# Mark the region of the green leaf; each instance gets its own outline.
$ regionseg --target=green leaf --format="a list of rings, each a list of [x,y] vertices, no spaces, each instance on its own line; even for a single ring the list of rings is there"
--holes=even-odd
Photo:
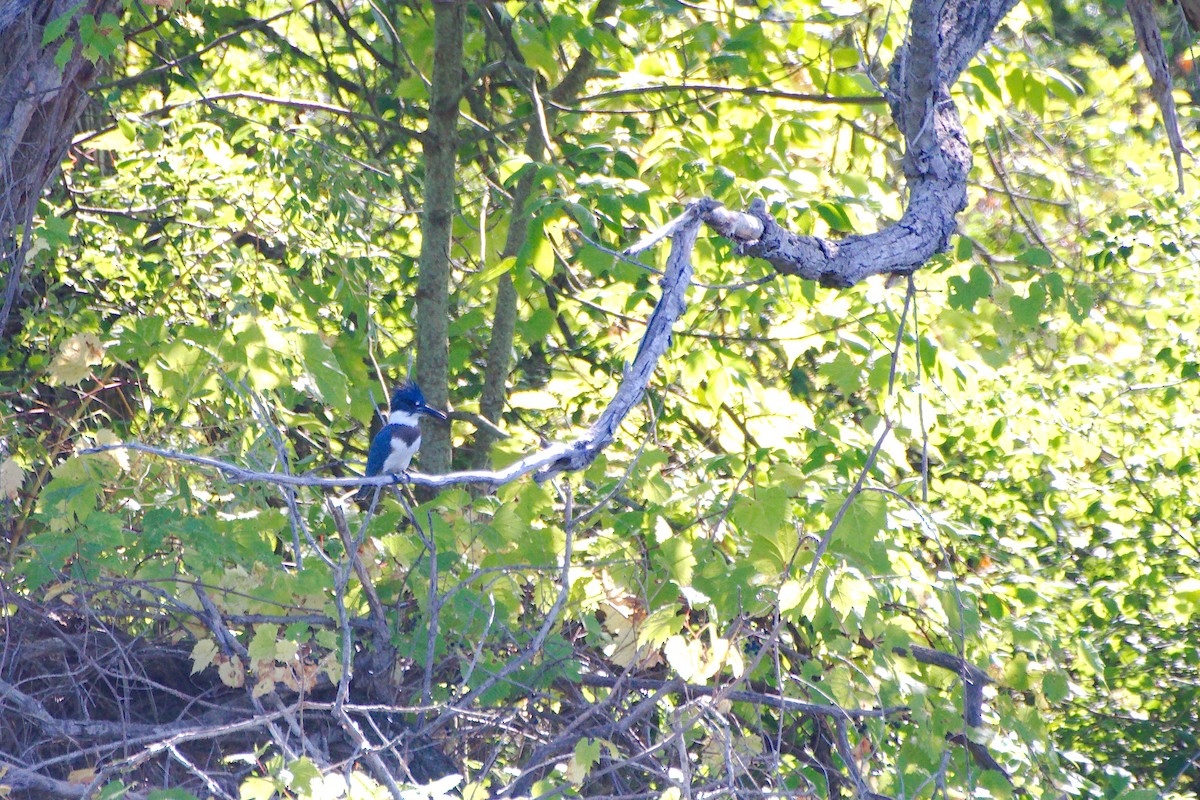
[[[1060,99],[1071,103],[1084,92],[1083,88],[1076,80],[1052,67],[1044,67],[1043,71],[1046,78],[1046,86],[1050,92]]]
[[[229,139],[229,144],[234,147],[247,139],[255,136],[257,129],[257,125],[250,123],[246,123],[239,127]]]
[[[79,458],[69,460],[54,470],[54,477],[38,496],[39,505],[45,513],[49,513],[61,520],[71,517],[84,518],[95,509],[101,487],[87,471]]]
[[[77,9],[73,7],[72,9],[55,18],[46,24],[43,30],[41,45],[43,48],[55,41],[64,36],[72,20],[77,12]]]
[[[869,582],[855,575],[848,573],[841,573],[835,581],[830,596],[830,602],[833,608],[845,619],[853,619],[856,623],[861,623],[869,603],[876,596]]]
[[[272,800],[276,795],[276,785],[274,781],[264,777],[252,776],[245,779],[239,787],[239,794],[240,800]]]
[[[150,387],[172,405],[177,408],[194,398],[206,396],[209,390],[215,389],[216,380],[207,370],[213,360],[209,354],[185,341],[177,340],[164,345],[151,362],[145,365]]]
[[[1023,99],[1025,87],[1025,81],[1024,72],[1019,68],[1012,68],[1005,74],[1005,85],[1009,92],[1011,102],[1015,104],[1019,102]]]
[[[55,251],[71,242],[72,226],[70,219],[51,217],[43,220],[42,224],[39,230],[39,237],[46,241]]]
[[[1029,248],[1017,256],[1017,262],[1030,266],[1048,268],[1053,265],[1053,259],[1050,253],[1044,249],[1040,248]]]
[[[1132,789],[1119,795],[1119,800],[1161,800],[1163,793],[1155,789]]]
[[[504,505],[497,509],[488,527],[497,535],[496,544],[519,542],[529,527],[527,522],[519,515],[515,506],[511,503]]]
[[[336,411],[348,415],[350,410],[349,382],[332,350],[327,346],[319,334],[310,333],[300,336],[300,353],[306,372],[317,392],[318,398],[321,402]]]
[[[99,29],[102,38],[97,42],[97,48],[103,58],[110,58],[124,43],[124,33],[118,17],[110,12],[106,12],[101,15]]]
[[[843,351],[838,353],[834,360],[821,366],[818,371],[820,375],[831,381],[843,395],[851,395],[860,390],[866,377],[863,367],[853,361],[849,354]]]
[[[322,776],[321,770],[313,761],[306,757],[301,757],[288,763],[286,769],[290,776],[288,783],[289,788],[303,795],[310,792],[314,781],[319,780]]]
[[[60,70],[64,68],[70,60],[74,52],[75,44],[74,40],[68,39],[60,43],[55,52],[54,61],[55,66]]]
[[[1070,693],[1067,676],[1058,670],[1047,673],[1043,678],[1042,683],[1042,691],[1047,700],[1052,703],[1059,703],[1067,699]]]
[[[154,789],[147,792],[147,800],[198,800],[197,796],[186,790],[175,788],[169,789]]]
[[[1009,305],[1014,323],[1023,328],[1032,328],[1038,325],[1046,301],[1046,290],[1040,281],[1035,281],[1029,285],[1029,296],[1025,298],[1015,295],[1010,298]]]
[[[126,795],[129,791],[130,787],[118,780],[107,783],[96,793],[97,800],[116,800]]]
[[[607,252],[588,246],[579,251],[578,256],[580,263],[594,276],[604,275],[614,266],[615,257]]]
[[[131,143],[137,140],[137,130],[133,122],[126,117],[121,117],[117,119],[117,128]]]
[[[1040,280],[1049,292],[1049,297],[1053,300],[1057,301],[1065,298],[1065,285],[1061,274],[1057,272],[1049,272],[1041,276]]]
[[[992,290],[993,282],[986,270],[979,266],[973,266],[969,272],[969,279],[965,281],[960,276],[951,276],[948,282],[951,290],[948,302],[951,308],[958,308],[968,311],[973,311],[976,302],[989,296]]]
[[[1030,660],[1026,653],[1016,653],[1009,661],[1004,670],[1004,681],[1007,686],[1018,691],[1024,691],[1031,688],[1031,680],[1029,672]]]
[[[838,232],[851,232],[855,229],[844,205],[825,202],[815,204],[814,209],[832,230]]]
[[[677,535],[669,538],[662,542],[661,547],[662,557],[672,580],[680,586],[690,586],[693,578],[693,570],[696,564],[696,560],[692,550],[692,543],[685,536]]]
[[[1086,284],[1080,284],[1074,287],[1068,306],[1068,311],[1073,321],[1078,323],[1087,318],[1096,301],[1096,294],[1093,288]]]
[[[568,764],[565,775],[568,781],[577,785],[582,783],[599,759],[602,747],[601,739],[582,738],[576,743],[573,755]]]
[[[799,581],[791,579],[784,582],[780,587],[778,594],[778,608],[781,613],[785,613],[799,606],[802,598],[803,586]]]
[[[127,136],[119,127],[88,140],[85,146],[90,149],[103,151],[124,152],[131,152],[139,148],[135,137]]]
[[[473,278],[473,281],[479,284],[484,285],[490,284],[502,275],[507,273],[515,266],[517,258],[510,256],[501,259],[496,263],[491,266],[486,268]]]
[[[968,261],[974,256],[974,245],[970,238],[960,235],[957,239],[955,249],[955,259],[958,261]]]
[[[1002,92],[999,83],[991,69],[984,65],[980,64],[971,67],[966,71],[971,75],[977,79],[992,95],[998,99],[1002,99]]]
[[[1004,774],[993,770],[981,771],[978,777],[980,785],[986,790],[986,796],[1000,800],[1009,800],[1015,796],[1013,784]]]
[[[789,496],[786,490],[781,487],[757,487],[751,494],[740,497],[730,515],[733,522],[752,536],[771,537],[786,522],[789,504]]]
[[[662,646],[669,638],[682,630],[685,619],[674,606],[663,606],[650,613],[638,628],[637,642],[639,646],[643,645],[655,648]]]
[[[222,348],[226,369],[235,372],[239,378],[246,380],[251,388],[258,391],[270,391],[282,385],[285,373],[281,357],[281,335],[265,322],[255,321],[236,333],[233,343]],[[315,385],[315,379],[311,378],[304,383],[311,388]],[[303,352],[305,343],[302,337],[297,344]],[[300,359],[305,361],[305,355],[301,351]],[[235,365],[242,370],[234,370]]]
[[[1032,109],[1039,117],[1044,116],[1046,109],[1046,98],[1047,92],[1044,84],[1031,75],[1027,75],[1025,83],[1025,97],[1026,101]]]
[[[851,502],[834,533],[834,538],[845,550],[862,555],[868,555],[881,532],[885,529],[887,517],[887,497],[875,492],[860,492]],[[845,494],[832,494],[826,500],[823,509],[825,514],[832,519],[845,501]]]
[[[271,624],[256,624],[254,628],[254,635],[247,647],[247,651],[251,659],[256,661],[263,660],[274,661],[279,630],[277,625]]]

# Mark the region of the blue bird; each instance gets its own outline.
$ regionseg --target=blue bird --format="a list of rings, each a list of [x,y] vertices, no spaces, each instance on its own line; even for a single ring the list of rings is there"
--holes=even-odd
[[[421,443],[421,431],[419,425],[419,415],[424,414],[443,420],[448,419],[445,413],[426,404],[423,394],[415,381],[407,380],[392,393],[388,422],[374,437],[368,452],[366,477],[406,472]],[[361,501],[369,498],[375,486],[361,486],[355,497]]]

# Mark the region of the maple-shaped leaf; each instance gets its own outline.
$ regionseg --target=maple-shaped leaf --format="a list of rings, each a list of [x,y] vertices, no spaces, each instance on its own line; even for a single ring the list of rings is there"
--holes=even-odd
[[[101,362],[104,352],[104,347],[97,336],[91,333],[77,333],[68,338],[61,346],[58,354],[49,367],[50,376],[54,382],[69,385],[77,385],[91,374],[91,367]]]

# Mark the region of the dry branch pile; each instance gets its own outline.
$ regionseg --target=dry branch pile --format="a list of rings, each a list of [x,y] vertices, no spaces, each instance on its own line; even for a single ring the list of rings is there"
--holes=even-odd
[[[253,678],[237,688],[224,684],[212,667],[193,674],[193,645],[199,635],[225,636],[260,619],[193,615],[147,603],[153,587],[129,582],[101,587],[73,586],[42,605],[7,595],[10,612],[0,664],[0,782],[18,797],[91,797],[99,788],[121,781],[135,799],[155,788],[180,788],[199,796],[238,797],[242,782],[303,758],[326,774],[362,769],[395,792],[404,786],[425,785],[451,775],[486,775],[497,762],[522,765],[506,785],[491,785],[492,797],[524,797],[555,770],[577,769],[576,748],[582,743],[604,742],[594,764],[576,777],[587,796],[648,797],[679,783],[730,797],[777,784],[781,760],[787,755],[824,777],[818,793],[855,794],[862,783],[853,753],[856,726],[869,718],[902,718],[905,708],[850,710],[782,697],[771,687],[744,684],[693,686],[654,667],[623,671],[589,648],[578,648],[569,656],[583,668],[579,681],[558,680],[547,688],[526,687],[521,701],[490,704],[485,697],[420,705],[426,670],[386,652],[367,652],[368,622],[350,619],[358,667],[344,698],[326,677],[297,693],[279,685],[265,692]],[[482,668],[468,654],[443,658],[431,672],[434,686],[454,687],[468,670]],[[694,751],[707,735],[703,751],[726,767],[703,776],[683,773],[703,766]],[[336,630],[337,621],[313,615],[278,619]],[[782,647],[783,661],[804,660],[796,651]],[[524,655],[514,643],[508,663]],[[503,680],[509,685],[521,683],[514,673]],[[762,630],[745,641],[767,640]]]

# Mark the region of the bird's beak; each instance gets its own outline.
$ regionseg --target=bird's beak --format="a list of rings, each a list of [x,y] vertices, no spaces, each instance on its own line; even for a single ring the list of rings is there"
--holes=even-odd
[[[444,421],[448,419],[446,414],[440,410],[424,404],[423,404],[418,408],[421,412]]]

